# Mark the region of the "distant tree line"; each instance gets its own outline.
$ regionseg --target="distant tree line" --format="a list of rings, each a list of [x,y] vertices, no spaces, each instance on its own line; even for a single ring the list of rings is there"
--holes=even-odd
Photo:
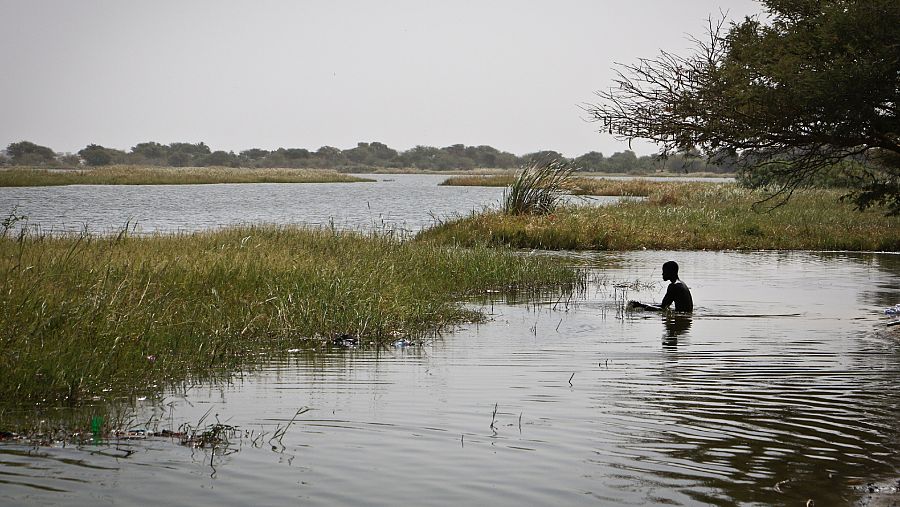
[[[453,145],[441,148],[426,146],[417,146],[405,151],[397,151],[380,142],[358,143],[356,147],[344,150],[329,146],[324,146],[314,151],[302,148],[279,148],[275,150],[252,148],[236,153],[232,151],[212,150],[204,143],[172,143],[167,145],[155,142],[138,143],[128,151],[91,144],[74,154],[60,154],[50,148],[25,141],[10,144],[0,156],[0,165],[64,167],[123,165],[186,167],[218,166],[256,168],[325,168],[348,172],[380,169],[467,170],[478,168],[516,168],[535,161],[563,160],[574,164],[578,171],[614,173],[693,172],[732,173],[735,168],[733,161],[721,160],[714,163],[697,156],[678,154],[662,159],[652,156],[638,156],[630,149],[607,156],[595,150],[575,158],[568,158],[555,151],[540,151],[519,156],[484,145],[478,146]]]

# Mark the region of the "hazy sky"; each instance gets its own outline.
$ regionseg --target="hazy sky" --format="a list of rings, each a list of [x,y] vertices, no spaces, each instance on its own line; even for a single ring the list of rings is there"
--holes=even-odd
[[[486,144],[518,154],[551,148],[573,157],[594,149],[608,154],[628,148],[587,121],[577,105],[594,100],[594,92],[611,86],[613,64],[656,55],[660,48],[683,53],[690,45],[686,34],[702,35],[708,15],[726,11],[733,20],[762,10],[753,0],[411,1],[254,1],[0,0],[0,150],[13,141],[28,140],[62,151],[76,151],[91,143],[127,150],[138,142],[205,142],[213,149],[300,147],[315,149],[326,144],[346,149],[361,141],[379,141],[401,151],[417,145]],[[639,154],[652,152],[651,145],[634,145]]]

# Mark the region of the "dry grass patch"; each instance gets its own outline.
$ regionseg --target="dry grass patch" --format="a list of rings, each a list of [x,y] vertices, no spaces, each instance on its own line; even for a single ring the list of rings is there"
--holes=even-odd
[[[667,181],[660,182],[644,178],[618,179],[579,176],[573,174],[567,181],[568,192],[574,195],[603,196],[627,196],[648,197],[664,188],[676,191],[683,187],[689,187],[694,184],[690,182]],[[446,179],[439,185],[450,186],[476,186],[499,187],[509,186],[516,182],[516,173],[510,172],[496,175],[473,175],[457,176]]]
[[[312,183],[357,182],[374,181],[324,169],[258,169],[215,167],[193,167],[189,168],[122,166],[111,166],[80,170],[62,170],[27,168],[15,168],[0,170],[0,186],[12,187],[17,186],[92,185],[167,185],[239,183]]]

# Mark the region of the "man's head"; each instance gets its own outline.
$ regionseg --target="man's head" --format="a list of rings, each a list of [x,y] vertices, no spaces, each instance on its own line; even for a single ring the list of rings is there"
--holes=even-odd
[[[678,278],[678,264],[674,261],[668,261],[663,264],[662,269],[662,277],[664,281],[668,281],[675,282]]]

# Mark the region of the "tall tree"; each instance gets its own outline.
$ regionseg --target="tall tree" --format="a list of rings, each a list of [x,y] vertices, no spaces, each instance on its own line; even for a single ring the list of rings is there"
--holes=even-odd
[[[606,161],[602,152],[592,151],[575,158],[574,163],[578,171],[602,171],[606,169]]]
[[[108,148],[95,144],[90,144],[78,152],[82,159],[90,166],[104,166],[112,163],[121,161],[124,157],[125,153],[119,150]]]
[[[240,152],[240,156],[248,159],[254,161],[264,158],[265,156],[269,154],[269,151],[267,150],[256,148],[251,148]]]
[[[523,164],[538,163],[549,163],[555,161],[567,161],[566,157],[560,153],[553,150],[543,150],[522,155]]]
[[[767,12],[766,18],[753,17],[728,25],[710,22],[707,38],[695,39],[696,51],[687,57],[663,51],[655,58],[620,67],[615,87],[597,93],[602,101],[587,108],[609,133],[623,139],[645,138],[657,143],[664,155],[698,148],[705,153],[740,157],[743,169],[757,185],[779,184],[777,195],[786,199],[794,189],[843,164],[856,187],[848,195],[861,210],[875,204],[885,205],[890,214],[900,214],[900,124],[897,113],[900,102],[900,3],[896,0],[762,0]]]
[[[169,147],[153,141],[138,144],[131,148],[131,157],[128,158],[136,163],[144,163],[161,164],[165,163],[169,155]]]
[[[623,173],[631,171],[637,168],[638,164],[638,159],[635,153],[629,149],[624,151],[615,153],[608,158],[607,163],[608,170],[611,172],[621,172]]]
[[[35,144],[29,141],[22,141],[9,144],[6,151],[13,165],[44,165],[56,163],[56,154],[51,148]]]
[[[232,152],[227,152],[221,150],[215,151],[199,160],[200,165],[205,166],[234,167],[239,167],[240,165],[238,157]]]

